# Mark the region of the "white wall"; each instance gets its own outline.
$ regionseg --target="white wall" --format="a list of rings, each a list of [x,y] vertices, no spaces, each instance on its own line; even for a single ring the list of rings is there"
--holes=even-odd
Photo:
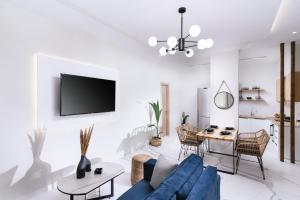
[[[245,101],[240,103],[239,114],[244,115],[250,115],[251,111],[255,113],[255,115],[262,116],[272,116],[279,111],[279,104],[276,100],[276,81],[279,77],[279,63],[275,61],[265,63],[261,61],[250,60],[248,61],[241,61],[239,67],[239,81],[240,87],[247,87],[251,88],[254,86],[258,86],[265,90],[261,93],[261,97],[266,101],[262,102],[249,102]],[[253,98],[257,97],[257,93],[248,93],[244,92],[243,97],[251,96]]]
[[[238,106],[239,106],[238,102],[239,98],[238,89],[238,79],[239,81],[238,73],[239,67],[238,69],[239,63],[239,54],[238,50],[234,50],[229,52],[216,54],[211,57],[210,83],[211,91],[211,108],[210,123],[215,124],[221,127],[229,126],[238,127]],[[214,97],[218,90],[223,80],[225,80],[229,88],[233,95],[234,99],[234,103],[232,107],[226,110],[223,110],[216,107],[214,103]]]
[[[25,199],[47,183],[39,182],[48,178],[53,178],[69,170],[68,166],[76,165],[79,160],[80,153],[79,142],[79,129],[90,125],[90,123],[77,124],[71,123],[64,127],[56,127],[55,123],[51,124],[44,124],[48,129],[41,156],[42,162],[33,162],[31,147],[27,134],[33,131],[35,121],[34,117],[36,105],[35,96],[36,87],[35,82],[35,53],[42,53],[119,70],[120,76],[120,108],[118,118],[114,121],[106,122],[95,120],[95,127],[88,153],[88,157],[100,157],[106,161],[114,160],[132,151],[137,146],[142,145],[146,142],[143,128],[149,121],[147,111],[149,101],[160,99],[160,82],[169,83],[170,87],[170,129],[172,133],[180,122],[181,111],[192,112],[194,105],[196,110],[196,105],[188,103],[197,94],[193,88],[185,98],[182,94],[187,92],[183,87],[186,80],[182,75],[189,69],[177,62],[174,56],[169,58],[159,57],[153,50],[149,51],[147,45],[141,45],[133,41],[125,41],[131,45],[117,46],[108,43],[105,37],[99,38],[88,33],[82,32],[34,14],[7,1],[3,1],[0,5],[0,22],[1,26],[0,49],[0,89],[1,93],[0,104],[1,115],[0,120],[1,124],[0,157],[1,162],[0,169],[0,188],[1,198],[9,194],[11,198],[21,196]],[[203,80],[208,76],[208,71],[200,69],[199,80]],[[196,86],[190,86],[191,88],[202,87],[202,81]],[[120,36],[121,42],[125,39]],[[191,98],[186,99],[189,94]],[[41,168],[43,165],[46,169]]]
[[[188,67],[188,70],[182,74],[183,80],[182,78],[181,84],[183,89],[182,94],[182,101],[184,104],[182,112],[186,112],[184,113],[191,115],[188,119],[188,123],[193,124],[191,125],[197,126],[197,88],[209,88],[210,86],[210,66],[211,65],[208,64],[204,65],[199,65],[191,67]]]

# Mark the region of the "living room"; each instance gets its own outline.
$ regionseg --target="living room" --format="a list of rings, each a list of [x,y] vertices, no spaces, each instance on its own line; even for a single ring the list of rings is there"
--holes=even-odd
[[[164,186],[164,180],[172,177],[170,172],[187,163],[197,163],[200,180],[193,183],[185,197],[178,197],[178,190],[171,192],[165,188],[165,196],[169,191],[173,199],[300,199],[300,169],[299,89],[300,53],[300,3],[296,0],[239,1],[233,0],[222,3],[215,1],[139,1],[135,0],[119,1],[46,0],[10,1],[0,1],[1,43],[0,63],[1,87],[0,109],[1,113],[1,137],[0,196],[6,199],[86,199],[106,197],[118,199],[159,199],[151,196]],[[245,149],[239,149],[238,140],[240,133],[256,133],[265,135],[263,150],[256,155],[244,155]],[[86,103],[72,107],[63,97],[75,89],[75,95]],[[154,171],[146,186],[152,190],[146,194],[133,189],[145,182],[149,166]],[[95,82],[84,89],[72,85],[64,90],[67,80]],[[99,96],[88,93],[89,89],[98,85],[104,86],[113,85],[110,89],[100,90]],[[78,174],[79,165],[91,161],[91,171]],[[198,184],[207,169],[212,174],[204,186]],[[104,107],[90,106],[103,99],[103,95],[108,98]],[[168,172],[160,177],[159,164]],[[209,181],[213,184],[210,197],[208,193]],[[291,87],[286,94],[279,88]],[[190,133],[195,141],[185,140]],[[186,170],[185,176],[191,176],[192,170]],[[109,178],[105,175],[110,172],[114,175]],[[213,151],[229,155],[213,154]],[[151,184],[155,176],[156,186]],[[158,122],[156,115],[161,112]],[[170,199],[163,195],[161,199]],[[187,134],[180,138],[180,133]]]

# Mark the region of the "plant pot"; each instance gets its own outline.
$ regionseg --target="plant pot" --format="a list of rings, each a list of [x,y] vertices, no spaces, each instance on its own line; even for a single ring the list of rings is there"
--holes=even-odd
[[[85,177],[85,172],[90,172],[91,170],[91,164],[90,160],[85,157],[87,156],[82,155],[79,163],[77,167],[76,176],[77,174],[77,179],[80,179]]]
[[[160,137],[155,137],[157,136],[153,137],[152,137],[150,141],[150,145],[157,147],[161,146],[162,140]]]

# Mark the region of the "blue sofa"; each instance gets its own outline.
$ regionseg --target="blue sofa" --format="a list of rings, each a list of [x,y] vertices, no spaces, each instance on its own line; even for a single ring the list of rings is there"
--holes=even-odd
[[[153,189],[150,184],[151,179],[153,170],[156,163],[156,159],[151,159],[144,164],[144,179],[139,182],[117,199],[120,200],[187,200],[220,200],[220,177],[217,173],[217,168],[209,166],[204,169],[203,164],[202,158],[194,154],[192,154],[178,165],[164,180],[156,189]]]

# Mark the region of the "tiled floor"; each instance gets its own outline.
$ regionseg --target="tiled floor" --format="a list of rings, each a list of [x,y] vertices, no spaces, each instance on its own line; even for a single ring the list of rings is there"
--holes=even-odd
[[[300,200],[300,164],[291,164],[288,162],[281,163],[277,158],[275,148],[270,141],[263,158],[265,168],[266,180],[262,179],[259,167],[257,163],[242,160],[239,169],[238,174],[234,175],[220,173],[221,177],[221,200],[254,200]],[[163,138],[163,145],[158,148],[147,146],[137,151],[133,154],[125,157],[117,162],[123,165],[125,168],[126,173],[117,178],[115,184],[115,197],[110,199],[116,199],[120,195],[130,188],[130,179],[131,157],[137,153],[147,153],[156,158],[161,153],[162,153],[177,160],[180,146],[176,136],[171,136]],[[207,155],[205,158],[205,163],[216,165],[220,168],[229,170],[232,165],[232,158],[216,155]],[[67,197],[56,192],[50,192],[47,194],[43,194],[43,199],[68,199]],[[219,144],[223,149],[232,148],[227,144]],[[103,189],[103,191],[109,191],[109,187]],[[38,196],[33,199],[40,199],[42,196]],[[250,157],[246,159],[255,160]]]

